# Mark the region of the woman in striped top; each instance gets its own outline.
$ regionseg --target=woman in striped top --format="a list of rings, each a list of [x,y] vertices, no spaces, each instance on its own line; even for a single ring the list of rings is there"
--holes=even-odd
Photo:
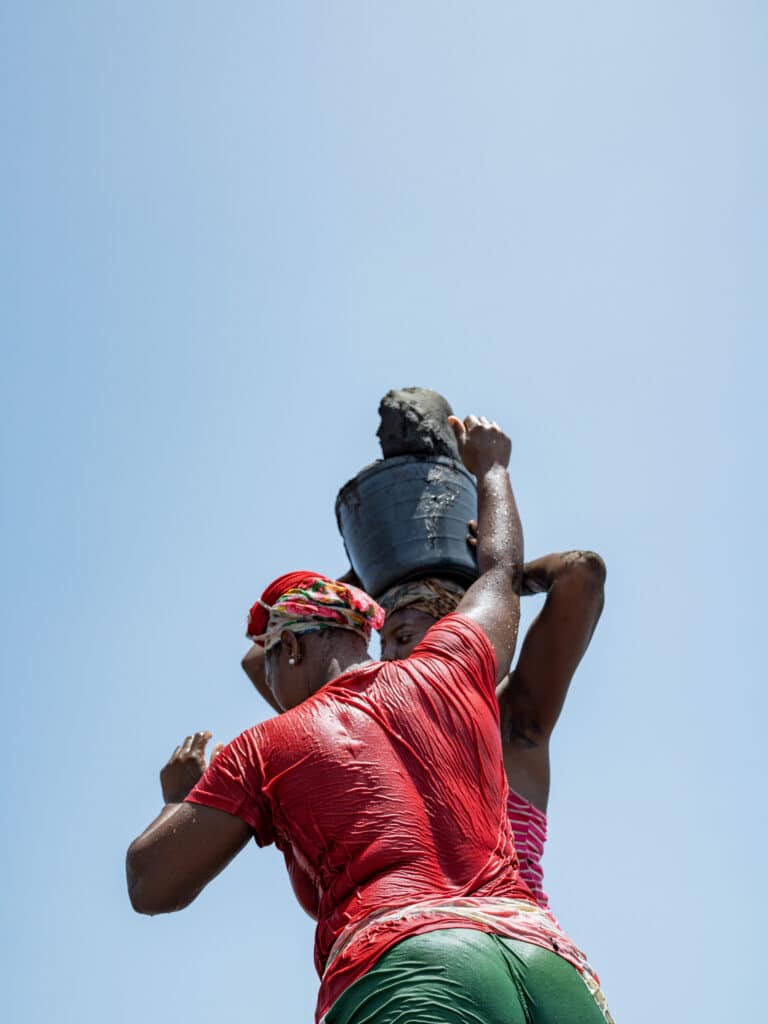
[[[498,687],[504,762],[510,791],[508,805],[522,876],[541,906],[548,907],[541,862],[547,831],[546,813],[550,787],[549,740],[562,709],[572,677],[589,644],[603,607],[606,569],[600,556],[588,550],[549,554],[525,565],[521,594],[546,593],[545,604],[527,632],[515,668]],[[437,619],[454,610],[464,591],[448,580],[424,580],[393,588],[379,600],[388,613],[382,632],[382,657],[389,660],[406,658]]]

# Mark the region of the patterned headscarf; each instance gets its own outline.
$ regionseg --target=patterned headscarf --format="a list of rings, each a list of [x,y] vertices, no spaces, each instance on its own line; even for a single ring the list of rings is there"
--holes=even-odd
[[[296,634],[304,634],[330,628],[342,628],[360,635],[368,642],[372,628],[379,629],[383,624],[385,616],[384,610],[362,590],[315,573],[307,572],[295,572],[284,575],[271,583],[250,610],[246,635],[268,651],[279,643],[282,631],[288,630]]]
[[[439,619],[455,610],[465,593],[465,588],[451,580],[436,578],[428,578],[394,586],[381,597],[379,602],[388,616],[406,607],[420,611],[434,618]]]

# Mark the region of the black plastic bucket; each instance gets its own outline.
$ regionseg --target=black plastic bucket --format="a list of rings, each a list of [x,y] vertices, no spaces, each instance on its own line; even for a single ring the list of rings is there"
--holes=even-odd
[[[476,517],[477,501],[475,480],[460,463],[447,457],[424,457],[405,455],[379,461],[365,468],[342,488],[336,500],[336,517],[352,567],[369,593],[377,597],[396,583],[432,575],[451,578],[468,585],[477,578],[477,565],[474,552],[467,543],[468,521]]]

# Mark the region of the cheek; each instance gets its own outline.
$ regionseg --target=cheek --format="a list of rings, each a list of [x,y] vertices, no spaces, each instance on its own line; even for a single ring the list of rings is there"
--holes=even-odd
[[[276,682],[276,675],[274,663],[270,659],[268,655],[265,664],[265,669],[264,674],[267,687],[274,693]]]
[[[273,677],[273,684],[271,687],[272,693],[278,705],[285,711],[293,707],[297,702],[291,692],[290,686],[281,684],[279,677]]]
[[[388,661],[393,660],[402,660],[410,656],[418,641],[414,640],[407,643],[403,643],[393,640],[382,644],[382,653],[381,651],[382,660]]]
[[[266,665],[265,677],[267,685],[278,703],[285,711],[286,707],[286,700],[285,687],[282,682],[280,671],[277,662]]]
[[[283,671],[278,667],[268,675],[268,684],[276,701],[284,711],[289,710],[302,702],[307,696],[306,682],[301,673],[289,668]]]

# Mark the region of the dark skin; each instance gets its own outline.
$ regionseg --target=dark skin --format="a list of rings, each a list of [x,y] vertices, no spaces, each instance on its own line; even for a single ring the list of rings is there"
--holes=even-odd
[[[162,773],[165,805],[158,816],[128,848],[126,867],[129,894],[134,910],[151,915],[183,909],[237,855],[251,837],[251,829],[240,818],[219,810],[181,801],[185,784],[194,784],[195,765],[201,774],[205,767],[205,747],[210,735],[201,731],[178,749]],[[463,423],[454,417],[450,420],[464,464],[477,477],[479,530],[477,551],[480,576],[463,598],[458,610],[476,622],[485,632],[496,653],[500,681],[508,670],[516,644],[522,562],[522,531],[506,468],[512,445],[497,425],[483,418],[469,416]],[[299,636],[287,630],[281,634],[280,643],[265,659],[265,681],[280,710],[290,711],[332,679],[368,660],[364,639],[345,629],[331,629]]]
[[[254,643],[241,660],[241,665],[254,687],[260,695],[276,713],[280,713],[284,710],[278,703],[267,682],[266,675],[266,657],[264,648],[259,644]],[[345,575],[338,577],[339,582],[346,583],[359,588],[364,589],[354,570],[350,569]]]
[[[243,848],[251,837],[251,829],[240,818],[212,808],[182,802],[206,769],[205,749],[211,733],[199,732],[178,747],[160,774],[165,805],[160,814],[129,847],[126,864],[129,895],[133,908],[142,913],[153,914],[180,910],[193,901],[199,893]],[[326,633],[301,636],[285,631],[274,655],[266,657],[266,676],[282,712],[296,706],[330,680],[368,660],[365,640],[345,630],[333,630]]]
[[[242,667],[248,677],[255,688],[273,710],[279,713],[282,711],[266,682],[265,651],[261,645],[254,643],[246,653],[241,662]]]
[[[498,685],[504,762],[509,786],[542,811],[546,812],[550,788],[549,741],[564,704],[572,678],[590,642],[604,606],[605,565],[599,555],[590,551],[570,551],[548,555],[524,565],[521,587],[522,596],[543,593],[547,595],[544,606],[526,634],[515,669]],[[386,661],[407,658],[436,620],[424,612],[406,607],[388,616],[382,631],[382,656]],[[264,650],[255,643],[242,660],[242,665],[254,686],[275,711],[281,710],[265,681]],[[470,524],[469,542],[476,545],[477,523]],[[358,585],[351,572],[345,579]]]
[[[525,636],[516,667],[498,686],[504,762],[509,786],[541,810],[546,811],[550,786],[549,741],[562,709],[571,680],[588,646],[602,611],[604,600],[605,565],[599,555],[588,550],[548,555],[526,564],[523,569],[521,594],[547,593],[544,606]],[[406,608],[389,615],[382,630],[382,658],[397,660],[407,657],[436,620],[422,611]]]

